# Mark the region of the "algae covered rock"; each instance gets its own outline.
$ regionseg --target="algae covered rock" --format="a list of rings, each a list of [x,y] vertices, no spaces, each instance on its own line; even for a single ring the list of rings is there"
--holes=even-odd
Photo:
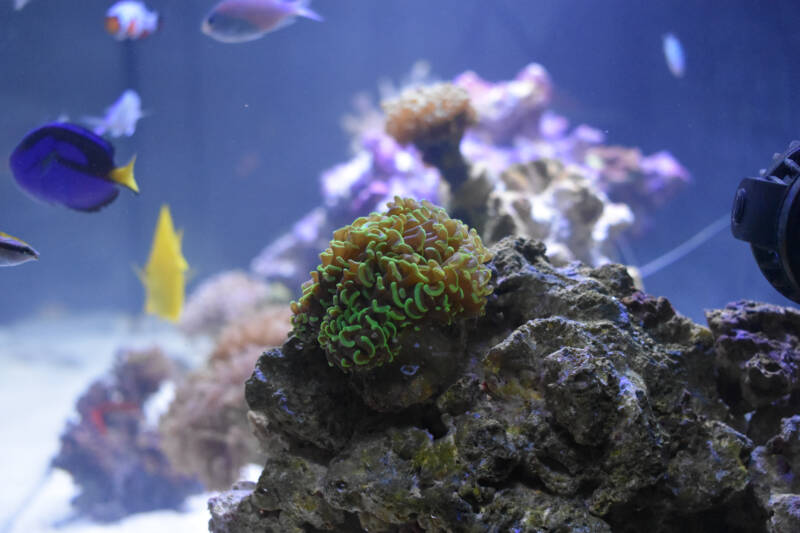
[[[720,387],[728,403],[737,411],[744,412],[767,406],[787,395],[800,390],[800,312],[794,309],[753,302],[734,302],[722,309],[708,312],[707,317],[709,325],[715,336],[716,366],[720,381]]]
[[[543,244],[509,237],[492,248],[490,290],[484,315],[459,325],[426,325],[413,335],[408,359],[350,374],[329,366],[318,344],[295,338],[262,356],[245,390],[259,438],[281,438],[286,446],[273,448],[254,492],[236,502],[235,510],[212,511],[212,531],[229,531],[216,523],[254,524],[238,531],[342,531],[415,532],[556,531],[767,531],[766,506],[771,497],[772,520],[788,524],[794,502],[777,496],[766,473],[759,498],[753,490],[751,453],[755,444],[741,431],[742,418],[734,415],[716,390],[714,340],[710,331],[677,314],[667,301],[637,292],[623,266],[609,265],[594,269],[578,264],[555,268],[547,259]]]

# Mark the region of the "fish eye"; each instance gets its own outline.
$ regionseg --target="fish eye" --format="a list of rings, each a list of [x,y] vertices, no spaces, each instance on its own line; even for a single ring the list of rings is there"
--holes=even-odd
[[[208,24],[212,24],[214,23],[216,19],[216,15],[214,14],[212,14],[207,17],[206,21]]]

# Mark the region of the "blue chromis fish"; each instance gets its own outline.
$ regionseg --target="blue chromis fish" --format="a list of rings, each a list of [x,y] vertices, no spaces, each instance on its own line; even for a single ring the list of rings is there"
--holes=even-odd
[[[185,295],[186,273],[188,269],[188,264],[181,251],[182,231],[176,232],[168,205],[163,205],[160,210],[149,257],[143,271],[139,271],[138,275],[144,286],[146,294],[145,313],[154,314],[168,321],[175,322],[180,318],[184,302]]]
[[[203,33],[219,41],[227,43],[238,43],[250,41],[257,39],[268,33],[284,27],[294,22],[297,17],[303,17],[322,22],[322,17],[308,7],[311,0],[223,0],[215,6],[203,21],[201,29]]]
[[[38,260],[39,256],[38,252],[22,240],[2,232],[0,232],[0,267],[15,266],[33,260]]]
[[[92,132],[80,126],[68,123],[50,123],[27,134],[10,156],[10,166],[13,176],[22,189],[35,198],[50,203],[62,205],[80,211],[95,211],[111,203],[119,193],[119,185],[138,193],[139,189],[134,177],[133,168],[136,156],[124,167],[114,167],[114,148],[110,143]]]
[[[679,78],[683,77],[685,70],[685,57],[683,47],[678,38],[673,33],[668,33],[663,36],[662,41],[663,52],[669,69],[673,76]]]

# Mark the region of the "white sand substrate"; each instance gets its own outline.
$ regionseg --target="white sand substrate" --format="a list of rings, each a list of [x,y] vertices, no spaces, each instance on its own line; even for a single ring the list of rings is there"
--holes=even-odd
[[[58,450],[60,434],[69,418],[76,416],[74,406],[77,399],[90,383],[109,370],[117,352],[122,349],[160,347],[171,357],[193,367],[198,365],[210,351],[208,339],[188,339],[173,326],[152,318],[135,318],[110,312],[78,316],[65,315],[27,320],[0,326],[0,489],[0,533],[151,532],[207,532],[208,512],[205,505],[210,494],[197,495],[188,500],[182,512],[162,511],[134,515],[114,524],[98,524],[75,518],[69,502],[76,493],[76,488],[67,472],[55,470],[46,475],[49,462]],[[13,527],[3,530],[11,516],[16,514]]]

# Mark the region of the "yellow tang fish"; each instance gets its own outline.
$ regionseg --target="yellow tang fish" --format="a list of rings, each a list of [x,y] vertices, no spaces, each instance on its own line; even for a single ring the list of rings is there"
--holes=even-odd
[[[161,208],[148,261],[143,271],[139,271],[138,274],[146,290],[145,312],[155,315],[175,323],[181,315],[185,295],[186,273],[188,269],[188,264],[181,251],[182,231],[175,231],[169,208],[165,203]]]

